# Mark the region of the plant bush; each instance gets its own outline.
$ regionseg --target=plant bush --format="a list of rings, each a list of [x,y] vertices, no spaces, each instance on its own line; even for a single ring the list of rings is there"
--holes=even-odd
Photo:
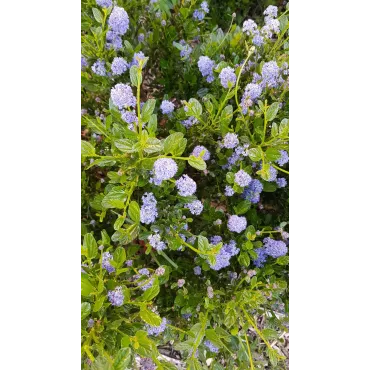
[[[211,9],[207,2],[167,0],[131,2],[104,0],[82,2],[82,53],[81,62],[82,84],[82,271],[81,275],[82,369],[174,369],[178,368],[160,353],[179,358],[186,369],[285,369],[285,355],[276,344],[282,331],[287,331],[288,295],[288,152],[289,132],[288,5],[278,14],[278,7],[268,6],[261,15],[261,26],[247,18],[240,25],[235,14],[222,14],[230,21],[226,32],[216,26],[217,9]]]

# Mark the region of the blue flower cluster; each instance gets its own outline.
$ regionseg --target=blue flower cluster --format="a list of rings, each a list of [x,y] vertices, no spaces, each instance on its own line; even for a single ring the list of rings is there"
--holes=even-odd
[[[253,105],[255,102],[260,96],[262,92],[262,88],[259,84],[253,83],[248,83],[246,87],[241,100],[242,113],[245,114],[247,113],[249,107]]]
[[[81,56],[81,70],[83,70],[86,66],[87,68],[88,64],[86,58],[83,56]]]
[[[282,188],[286,187],[287,183],[287,180],[284,178],[278,178],[276,179],[276,183],[278,187],[278,188]]]
[[[161,242],[161,237],[160,235],[156,233],[157,234],[153,234],[148,237],[149,244],[156,250],[159,251],[166,249],[166,245],[162,240]]]
[[[194,274],[199,276],[200,274],[201,276],[201,272],[202,270],[200,266],[196,266],[195,268],[194,266]]]
[[[257,253],[257,257],[258,258],[253,261],[256,267],[263,267],[266,262],[268,256],[270,256],[274,258],[277,258],[286,255],[288,251],[287,247],[285,242],[277,240],[275,240],[269,237],[263,239],[264,245],[260,248],[254,251]]]
[[[171,101],[165,100],[163,101],[162,102],[160,108],[161,109],[163,114],[169,114],[173,112],[175,107],[173,103]]]
[[[261,182],[257,179],[253,179],[248,186],[243,192],[242,197],[247,200],[248,200],[252,203],[258,203],[260,199],[260,194],[263,190],[263,186]]]
[[[108,252],[104,252],[102,258],[102,267],[110,273],[115,271],[115,269],[112,265],[111,267],[110,260],[114,259],[113,258],[113,256]]]
[[[219,352],[219,348],[218,347],[214,345],[208,340],[207,339],[204,343],[204,345],[211,351],[209,352],[217,353]]]
[[[234,133],[227,133],[224,137],[223,141],[223,145],[225,148],[232,149],[236,147],[239,143],[238,135]]]
[[[211,83],[214,79],[213,72],[213,70],[215,66],[215,62],[210,59],[209,57],[205,56],[201,56],[198,61],[198,67],[203,77],[206,77],[207,82]]]
[[[252,179],[249,174],[244,171],[245,170],[239,170],[235,175],[234,182],[235,180],[235,183],[242,187],[246,187],[247,186],[251,183]]]
[[[201,201],[197,200],[194,201],[185,205],[186,209],[187,207],[193,215],[200,215],[203,210],[203,205]]]
[[[188,196],[193,195],[196,191],[197,187],[196,182],[187,175],[182,175],[176,182],[176,186],[178,190],[179,195],[184,196]]]
[[[178,171],[178,167],[176,163],[173,159],[169,158],[160,158],[155,161],[153,168],[153,175],[152,182],[156,185],[161,185],[162,181],[170,179],[175,176],[176,172]]]
[[[158,215],[157,208],[156,206],[157,202],[153,194],[151,193],[145,193],[142,198],[143,204],[140,210],[140,219],[142,223],[147,224],[153,223]]]
[[[280,165],[278,166],[282,166],[287,163],[288,163],[289,159],[288,153],[284,150],[280,150],[281,157],[277,160],[275,161]]]
[[[108,8],[108,7],[112,6],[112,0],[96,0],[97,5],[102,7],[104,8]]]
[[[235,192],[231,186],[227,185],[225,188],[225,190],[224,194],[229,197],[234,195],[235,193]]]
[[[214,265],[213,265],[209,263],[211,269],[217,271],[230,265],[230,260],[231,258],[239,253],[240,249],[236,247],[236,243],[233,239],[227,244],[223,244],[219,252],[216,256],[216,261]],[[222,241],[222,238],[219,236],[214,236],[210,238],[210,241],[212,245],[216,245]]]
[[[210,158],[210,153],[207,148],[203,147],[205,146],[199,146],[199,145],[194,148],[192,153],[191,154],[197,157],[200,156],[201,152],[205,151],[204,152],[201,156],[201,158],[205,161],[209,160]]]
[[[111,97],[113,104],[119,108],[120,109],[124,108],[133,107],[136,105],[136,99],[134,95],[133,96],[132,88],[127,84],[118,83],[111,90]]]
[[[115,6],[112,11],[108,20],[108,24],[110,28],[115,34],[119,35],[123,35],[127,32],[129,25],[129,18],[127,13],[124,8],[119,7]]]
[[[139,274],[134,276],[135,279],[137,280],[136,283],[143,291],[145,291],[153,286],[153,279],[150,279],[147,283],[143,285],[144,282],[151,276],[149,270],[145,268],[143,268],[139,270],[138,271]],[[141,279],[144,275],[146,278],[147,279]]]
[[[111,67],[112,73],[114,75],[120,75],[124,73],[129,67],[128,63],[127,62],[124,58],[120,57],[115,57],[113,60]]]
[[[181,124],[186,128],[188,129],[195,124],[199,122],[198,121],[195,117],[191,116],[188,119],[181,121]]]
[[[105,60],[98,59],[92,66],[92,71],[97,75],[102,76],[106,76]]]
[[[123,304],[124,298],[121,285],[115,288],[115,289],[108,292],[108,298],[110,302],[113,306],[120,306]]]
[[[233,216],[230,216],[228,221],[227,226],[230,231],[239,233],[246,229],[247,223],[247,221],[245,217],[243,216],[231,215]]]
[[[236,81],[237,78],[233,68],[229,67],[226,67],[222,69],[219,75],[220,81],[221,81],[221,85],[225,88],[231,88],[235,85]]]
[[[158,326],[152,326],[147,324],[145,325],[148,335],[158,336],[160,334],[166,329],[167,322],[167,318],[163,318],[161,324]]]
[[[207,14],[209,11],[208,5],[207,1],[203,1],[201,4],[201,8],[200,9],[196,9],[193,14],[193,18],[200,21],[204,19],[206,13]]]

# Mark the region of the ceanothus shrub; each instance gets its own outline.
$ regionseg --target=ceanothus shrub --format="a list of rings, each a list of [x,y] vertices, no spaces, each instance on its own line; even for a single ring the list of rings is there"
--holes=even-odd
[[[261,356],[276,369],[284,359],[283,352],[270,344],[282,329],[287,331],[285,318],[279,314],[288,312],[288,189],[289,139],[288,116],[289,103],[288,20],[287,9],[279,16],[277,7],[270,5],[264,12],[261,26],[253,19],[244,19],[241,25],[232,24],[226,33],[208,26],[210,7],[209,2],[173,2],[167,13],[159,1],[146,1],[147,12],[140,18],[136,6],[144,6],[141,2],[130,4],[101,0],[91,9],[91,2],[83,4],[81,73],[82,77],[82,264],[81,268],[82,368],[87,369],[175,369],[174,365],[159,355],[169,345],[187,369],[234,369],[261,368]],[[260,329],[257,318],[264,316],[266,326]],[[208,31],[208,35],[199,36],[198,27]],[[164,35],[159,42],[158,32]]]

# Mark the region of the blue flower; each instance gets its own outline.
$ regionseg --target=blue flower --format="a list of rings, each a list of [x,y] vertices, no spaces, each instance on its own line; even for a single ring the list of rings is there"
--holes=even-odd
[[[124,298],[121,286],[117,286],[114,290],[108,292],[108,298],[110,302],[113,306],[120,306],[123,304]]]
[[[284,150],[280,150],[280,154],[281,154],[280,158],[277,160],[275,161],[280,165],[278,166],[282,166],[287,163],[288,163],[289,159],[288,153]]]
[[[199,156],[202,151],[204,151],[204,154],[200,157],[205,161],[206,161],[210,159],[210,154],[208,150],[203,146],[199,146],[199,145],[194,148],[192,153],[191,154],[197,157]]]
[[[104,8],[108,8],[108,7],[112,6],[112,0],[96,0],[97,5],[98,5]]]
[[[140,210],[140,219],[142,223],[147,224],[153,223],[158,215],[157,209],[156,206],[157,202],[153,194],[151,193],[145,193],[142,198],[143,204]]]
[[[226,67],[222,69],[219,76],[221,83],[221,85],[225,88],[230,88],[234,86],[236,82],[236,75],[233,68],[229,67]]]
[[[136,105],[136,99],[134,95],[133,96],[132,88],[127,84],[118,83],[111,90],[111,97],[113,104],[117,106],[120,109],[124,108],[133,107]]]
[[[108,273],[114,272],[115,270],[115,269],[112,265],[111,267],[110,260],[114,259],[113,258],[113,256],[108,252],[104,252],[102,258],[102,267],[108,271]]]
[[[114,75],[120,75],[124,73],[128,68],[128,64],[127,62],[124,58],[120,57],[115,57],[113,60],[111,67],[112,73]]]
[[[105,64],[104,60],[98,59],[92,66],[92,71],[96,74],[100,76],[105,76],[106,74]]]
[[[169,114],[173,112],[175,107],[173,103],[172,102],[167,100],[163,100],[161,104],[160,109],[161,109],[163,114]]]
[[[217,353],[219,352],[219,348],[211,343],[209,340],[206,340],[204,343],[204,345],[211,351],[209,352]]]
[[[228,228],[230,231],[239,233],[246,229],[247,223],[247,222],[246,218],[242,216],[232,215],[229,219],[227,224]]]
[[[215,66],[215,62],[210,59],[209,57],[205,56],[201,56],[198,61],[198,67],[203,77],[207,77],[207,82],[212,82],[214,78],[213,75],[213,70]]]
[[[227,185],[225,188],[225,190],[224,194],[229,197],[234,195],[235,192],[231,186]]]
[[[235,183],[242,187],[248,186],[252,180],[252,179],[248,173],[247,173],[243,170],[239,170],[235,175],[234,182],[235,180]]]
[[[119,7],[115,6],[112,11],[108,20],[108,24],[112,31],[119,35],[123,35],[127,32],[129,25],[129,18],[127,13],[124,8]]]
[[[193,180],[187,175],[183,175],[183,176],[179,178],[176,182],[176,186],[178,190],[179,195],[184,196],[188,196],[192,195],[196,192],[197,186],[194,180]]]
[[[176,163],[173,159],[169,158],[159,158],[161,159],[157,159],[154,163],[153,170],[154,177],[153,175],[153,181],[155,185],[159,185],[163,182],[161,181],[167,180],[175,176],[176,172],[178,171],[178,167]]]
[[[165,330],[167,323],[167,322],[166,318],[163,318],[161,324],[158,326],[153,326],[146,324],[145,326],[147,331],[149,335],[157,336]]]
[[[203,205],[201,201],[197,200],[194,201],[185,205],[186,208],[189,208],[190,212],[194,215],[200,215],[203,209]]]
[[[260,193],[261,193],[263,189],[263,185],[262,184],[259,180],[255,179],[253,179],[248,186],[244,191],[242,195],[243,198],[250,201],[252,203],[258,203],[260,199]]]
[[[234,133],[227,133],[224,138],[223,141],[223,146],[226,148],[231,149],[236,147],[239,143],[238,135]]]
[[[161,240],[161,236],[158,234],[153,234],[148,237],[149,244],[156,250],[159,251],[166,249],[166,244],[162,241]]]

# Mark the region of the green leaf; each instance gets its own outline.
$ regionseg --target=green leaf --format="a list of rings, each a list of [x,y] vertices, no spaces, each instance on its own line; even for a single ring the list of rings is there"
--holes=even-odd
[[[271,130],[271,136],[274,137],[278,135],[279,133],[279,129],[278,125],[274,122],[273,122]]]
[[[123,190],[115,190],[110,192],[103,198],[102,202],[102,206],[105,208],[117,208],[122,209],[125,207],[125,203],[127,198],[126,195]]]
[[[84,156],[95,156],[95,149],[89,142],[82,140],[81,143],[81,155]]]
[[[115,146],[121,151],[125,153],[132,153],[137,151],[138,150],[134,147],[135,143],[132,140],[128,139],[119,139],[114,141]]]
[[[112,368],[112,370],[125,370],[127,369],[131,359],[131,349],[129,348],[121,348],[116,355],[115,358]]]
[[[244,250],[249,250],[253,249],[253,243],[249,240],[245,242],[242,247],[243,247]]]
[[[250,258],[247,252],[243,252],[239,255],[238,259],[239,263],[243,266],[248,267],[250,264]]]
[[[103,19],[103,16],[100,11],[96,8],[92,8],[92,10],[94,17],[97,22],[102,23]]]
[[[90,303],[86,302],[83,302],[81,305],[81,320],[82,320],[87,317],[90,313],[91,311],[91,307]]]
[[[233,184],[234,182],[235,174],[232,172],[228,172],[226,175],[226,180],[229,184]]]
[[[89,296],[91,292],[92,292],[95,290],[92,284],[91,284],[87,275],[82,273],[81,276],[81,295],[84,296]]]
[[[109,137],[109,132],[101,121],[100,118],[95,118],[93,119],[86,116],[83,122],[84,123],[90,128],[91,128],[93,132],[104,135],[108,137]]]
[[[133,221],[137,224],[141,223],[140,222],[140,208],[137,202],[135,201],[131,201],[129,205],[128,214],[132,221]]]
[[[163,144],[163,149],[165,154],[169,154],[170,153],[174,154],[174,153],[178,147],[179,143],[183,138],[184,135],[183,134],[179,132],[175,132],[167,137],[164,141]]]
[[[155,99],[148,99],[145,103],[142,110],[141,115],[141,119],[142,123],[145,123],[149,121],[153,112],[155,107],[156,101]]]
[[[120,247],[118,247],[115,251],[113,255],[113,261],[115,262],[115,266],[113,267],[119,268],[126,260],[126,252],[124,248]]]
[[[278,186],[274,183],[270,182],[264,182],[263,185],[263,191],[266,192],[272,192],[276,191],[277,187]]]
[[[273,162],[279,159],[281,156],[280,150],[276,148],[271,147],[267,149],[265,153],[267,161]]]
[[[196,157],[193,155],[191,155],[188,160],[189,165],[199,170],[205,170],[207,167],[205,162],[202,158]]]
[[[186,363],[187,363],[187,370],[201,370],[203,369],[200,363],[197,358],[193,357],[190,357],[190,359],[188,359]]]
[[[108,361],[105,357],[101,356],[98,356],[92,364],[91,366],[91,370],[111,370],[111,367]]]
[[[233,117],[233,108],[231,105],[227,105],[223,110],[221,113],[220,118],[220,125],[225,126],[223,127],[227,128]]]
[[[140,316],[143,321],[152,326],[158,326],[160,325],[162,321],[160,316],[149,310],[148,310],[146,306],[141,306],[140,311]]]
[[[248,200],[243,200],[234,207],[234,210],[237,215],[243,214],[247,212],[250,208],[251,206],[251,202]]]
[[[93,307],[93,312],[96,312],[100,310],[105,300],[106,296],[104,295],[102,296],[98,299],[96,301]]]
[[[198,238],[198,246],[200,251],[205,252],[209,250],[210,249],[210,245],[207,238],[201,235],[199,235]]]
[[[249,158],[253,161],[256,162],[261,160],[262,158],[263,153],[260,147],[256,148],[253,148],[248,151]]]
[[[152,114],[150,117],[149,122],[147,127],[150,135],[154,135],[156,133],[157,127],[157,116],[156,114]]]
[[[135,65],[133,65],[130,69],[130,77],[131,83],[132,85],[137,87],[141,84],[142,80],[142,76],[140,70],[139,72],[139,68]]]
[[[283,265],[288,265],[289,263],[289,256],[280,256],[282,257],[278,257],[276,261],[277,264],[281,265],[285,266]]]
[[[159,152],[163,150],[163,146],[162,142],[158,139],[154,137],[149,137],[147,140],[146,145],[144,148],[144,152],[151,154],[154,153]]]
[[[231,309],[226,315],[224,322],[224,323],[227,328],[231,328],[235,323],[237,318],[235,309]]]
[[[268,328],[262,330],[262,333],[265,338],[265,339],[269,340],[270,339],[274,339],[278,337],[278,333],[275,330]]]
[[[158,295],[160,290],[159,284],[157,279],[155,279],[153,283],[153,286],[146,290],[143,295],[142,298],[143,301],[150,301]]]
[[[120,229],[124,222],[126,218],[127,217],[121,216],[119,216],[116,220],[113,226],[114,230],[116,230]]]
[[[272,121],[276,116],[279,109],[279,102],[275,102],[269,106],[266,112],[266,120],[268,121]]]
[[[219,347],[223,347],[224,345],[222,341],[221,341],[219,336],[214,329],[207,329],[205,332],[206,338],[210,340],[212,342]]]
[[[88,259],[92,259],[96,257],[98,253],[98,248],[97,243],[92,233],[86,233],[84,237],[83,246],[87,251],[87,257]]]
[[[188,103],[188,111],[186,112],[187,116],[189,116],[200,117],[202,113],[202,107],[201,105],[197,99],[191,98]]]

